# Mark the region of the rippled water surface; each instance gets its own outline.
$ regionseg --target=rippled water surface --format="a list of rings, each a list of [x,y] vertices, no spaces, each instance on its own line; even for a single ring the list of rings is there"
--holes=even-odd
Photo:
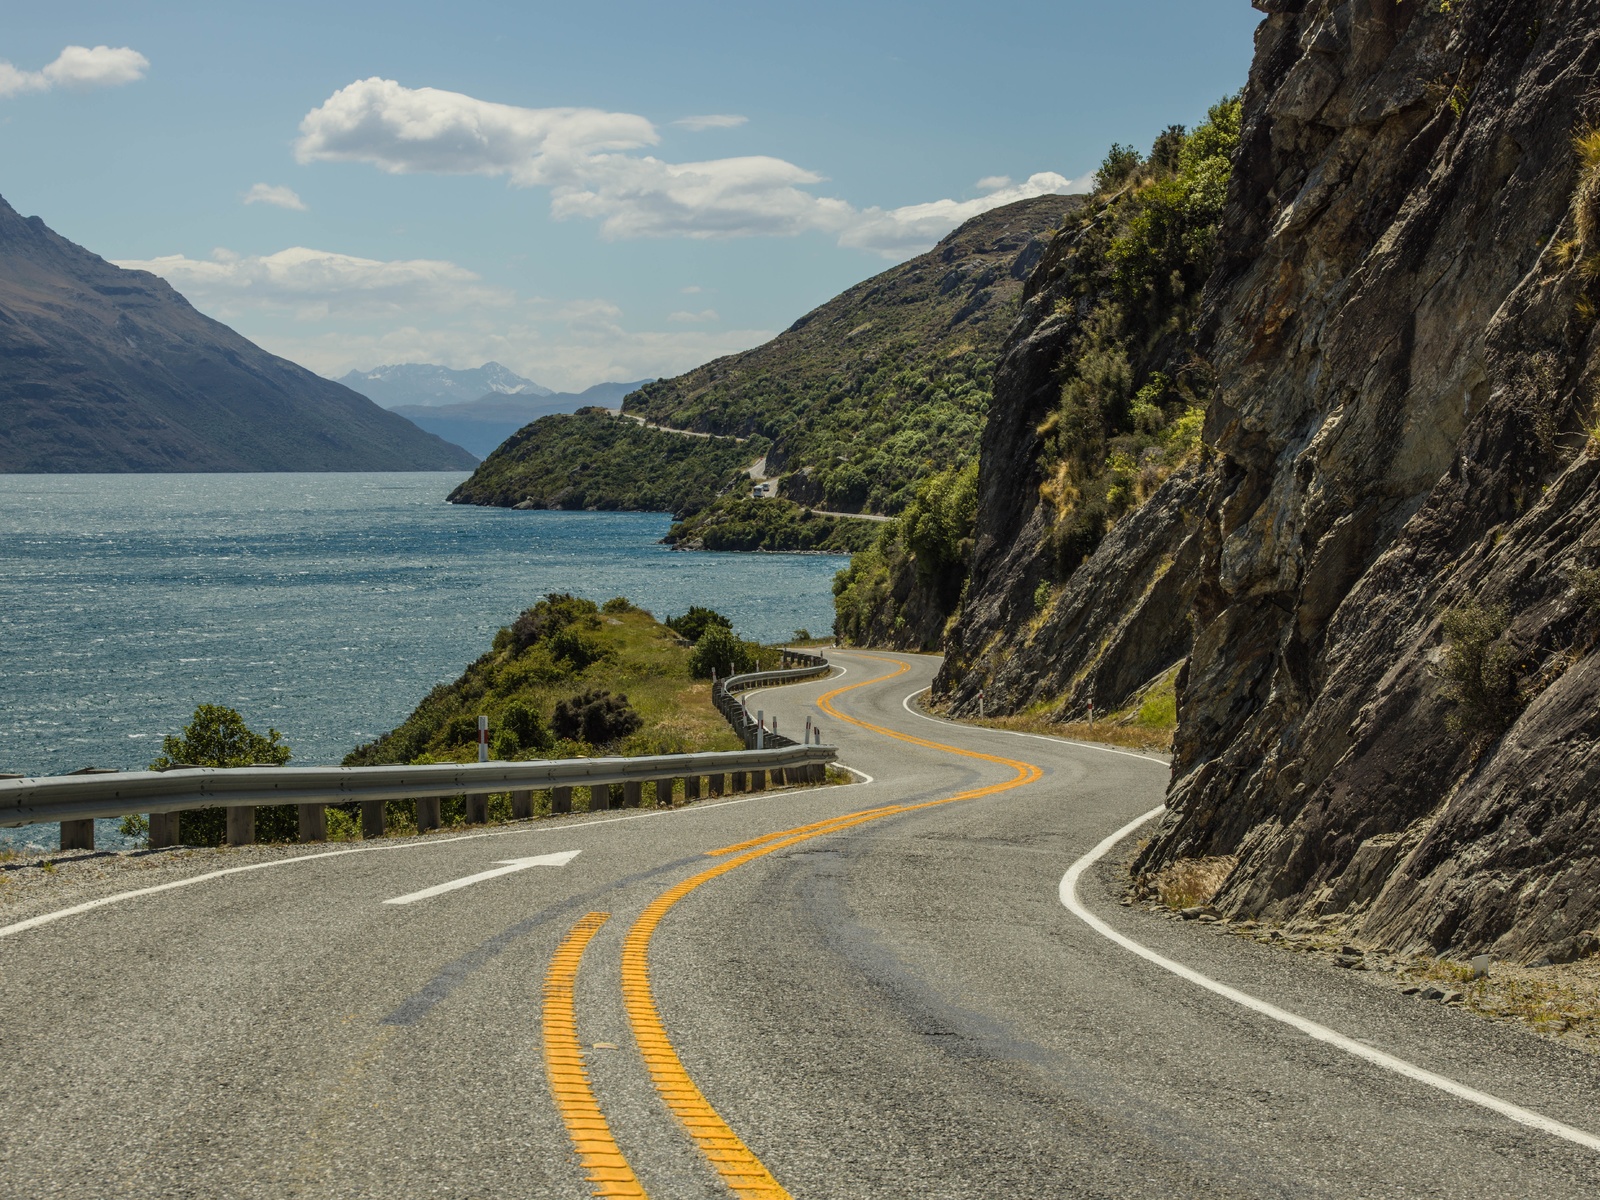
[[[488,646],[495,630],[549,591],[567,591],[599,601],[621,593],[661,616],[703,603],[729,615],[743,635],[766,641],[831,628],[831,579],[845,560],[830,556],[680,554],[657,544],[670,522],[665,515],[521,512],[444,504],[459,473],[322,475],[0,476],[0,771],[53,775],[85,766],[143,767],[201,701],[237,707],[253,728],[280,728],[301,763],[335,763],[352,747],[399,723],[433,684],[453,677]]]

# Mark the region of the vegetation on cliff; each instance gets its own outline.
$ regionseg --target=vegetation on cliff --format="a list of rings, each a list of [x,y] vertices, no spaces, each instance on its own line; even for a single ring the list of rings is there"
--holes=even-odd
[[[1035,307],[1010,343],[1036,355],[1030,339],[1048,325],[1050,401],[1006,396],[1008,407],[1026,406],[1031,414],[1022,463],[986,445],[988,471],[1019,473],[1030,482],[1039,519],[1027,536],[1044,540],[1042,609],[1053,584],[1067,579],[1118,522],[1196,454],[1210,381],[1208,369],[1192,350],[1201,289],[1213,266],[1216,230],[1226,193],[1230,155],[1239,137],[1240,101],[1230,97],[1211,107],[1206,121],[1192,132],[1173,125],[1158,138],[1147,157],[1118,144],[1105,156],[1091,201],[1056,236],[1026,290]],[[945,472],[916,493],[903,527],[889,530],[854,562],[836,588],[837,633],[848,640],[913,648],[939,646],[965,587],[975,540],[978,487],[958,470]]]

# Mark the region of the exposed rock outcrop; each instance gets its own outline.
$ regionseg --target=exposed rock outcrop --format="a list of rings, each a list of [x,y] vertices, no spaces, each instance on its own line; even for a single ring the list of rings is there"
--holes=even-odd
[[[1592,163],[1583,169],[1573,141],[1598,117],[1593,86],[1600,63],[1600,9],[1548,0],[1424,4],[1411,0],[1261,0],[1262,23],[1201,346],[1218,374],[1204,439],[1215,448],[1196,587],[1194,650],[1182,680],[1170,815],[1138,866],[1149,870],[1184,856],[1237,855],[1240,861],[1215,902],[1226,911],[1284,918],[1342,912],[1369,938],[1411,950],[1570,957],[1600,919],[1599,665],[1592,651],[1600,626],[1589,570],[1600,560],[1600,465],[1588,450],[1597,363]],[[1452,608],[1475,615],[1483,654],[1474,668],[1465,633],[1443,636],[1440,619]],[[1473,687],[1499,688],[1500,712],[1473,705]]]

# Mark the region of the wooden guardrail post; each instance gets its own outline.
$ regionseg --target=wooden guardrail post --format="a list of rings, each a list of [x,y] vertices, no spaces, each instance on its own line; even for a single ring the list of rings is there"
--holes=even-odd
[[[684,778],[684,799],[686,803],[700,798],[701,788],[701,780],[699,775],[691,775]]]
[[[94,850],[94,819],[60,821],[59,850]]]
[[[485,824],[488,820],[488,807],[489,795],[484,793],[476,793],[466,795],[465,818],[467,824]]]
[[[256,841],[256,813],[254,805],[236,805],[226,808],[226,843],[234,846],[252,844]]]
[[[374,839],[384,837],[386,830],[385,807],[383,801],[361,801],[362,833],[363,839]]]
[[[148,815],[149,827],[149,848],[154,849],[173,847],[180,844],[179,825],[179,812],[153,813]]]
[[[623,785],[623,801],[622,806],[626,808],[637,808],[642,806],[642,781],[636,780],[626,780]]]
[[[708,788],[710,796],[714,798],[720,798],[727,791],[727,778],[725,774],[715,773],[708,777]]]
[[[415,800],[416,822],[419,833],[439,829],[442,823],[441,812],[441,799],[437,797],[422,797]]]
[[[558,786],[551,789],[551,809],[553,813],[562,814],[570,813],[572,809],[572,786]]]
[[[302,804],[297,806],[297,828],[298,840],[302,842],[326,841],[326,810],[324,804]]]
[[[750,790],[757,792],[765,791],[767,784],[767,771],[763,769],[750,772],[751,782]]]
[[[511,793],[512,814],[514,819],[524,820],[533,818],[533,792],[529,790],[518,790]]]
[[[611,804],[610,785],[591,785],[588,790],[590,794],[589,807],[590,812],[610,810]]]

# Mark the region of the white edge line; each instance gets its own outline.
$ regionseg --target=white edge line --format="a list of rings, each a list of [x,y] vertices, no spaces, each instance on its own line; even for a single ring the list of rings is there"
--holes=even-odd
[[[1599,1137],[1422,1068],[1224,984],[1161,955],[1110,927],[1084,907],[1076,892],[1081,875],[1138,828],[1166,812],[1162,806],[1139,816],[1106,838],[1067,869],[1059,884],[1059,900],[1070,912],[1107,939],[1167,971],[1246,1008],[1291,1027],[1312,1038],[1395,1073],[1494,1112],[1513,1121],[1593,1150],[1600,1150]]]
[[[711,803],[698,803],[679,809],[668,809],[581,822],[565,822],[557,826],[534,826],[412,841],[395,845],[363,846],[288,857],[217,870],[165,883],[105,896],[63,909],[41,914],[0,928],[0,939],[109,905],[177,889],[231,875],[355,854],[424,849],[461,841],[527,834],[545,835],[575,832],[598,826],[636,820],[696,813],[722,807],[787,796],[788,792],[770,792]]]
[[[926,721],[1010,736],[1048,741],[1133,758],[1171,768],[1171,762],[1149,755],[1116,749],[1102,745],[1069,739],[975,725],[935,717],[917,711],[910,706],[910,699],[932,689],[930,685],[918,689],[905,697],[902,703],[903,708],[910,714]]]

